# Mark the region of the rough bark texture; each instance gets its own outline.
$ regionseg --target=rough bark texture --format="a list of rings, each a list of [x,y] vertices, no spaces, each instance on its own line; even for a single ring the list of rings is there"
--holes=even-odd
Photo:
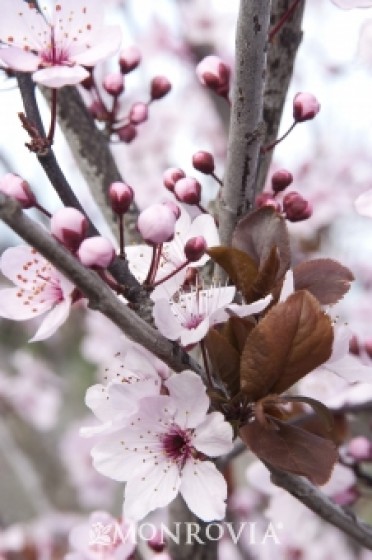
[[[263,104],[263,96],[266,67],[266,51],[270,14],[271,0],[242,0],[238,18],[236,42],[235,81],[234,85],[226,170],[223,187],[221,194],[219,213],[220,233],[222,244],[229,245],[237,220],[251,208],[255,195],[257,167],[263,132],[262,118]]]
[[[263,141],[263,145],[268,145],[275,141],[277,137],[283,109],[292,75],[295,59],[302,37],[301,27],[305,4],[305,0],[300,0],[293,14],[283,25],[269,45],[267,59],[267,76],[264,93],[264,99],[263,118],[266,130]],[[272,7],[270,25],[272,29],[293,3],[293,0],[272,0]],[[261,192],[264,186],[268,170],[272,157],[273,152],[269,151],[261,158],[256,191]]]
[[[190,512],[180,494],[172,503],[169,508],[170,530],[172,530],[172,519],[174,523],[180,523],[180,544],[178,545],[171,540],[167,541],[171,558],[175,560],[216,560],[218,556],[217,551],[217,542],[208,539],[205,532],[207,524],[196,517]],[[196,539],[190,537],[190,528],[194,530],[201,542]],[[196,524],[192,526],[189,524]]]

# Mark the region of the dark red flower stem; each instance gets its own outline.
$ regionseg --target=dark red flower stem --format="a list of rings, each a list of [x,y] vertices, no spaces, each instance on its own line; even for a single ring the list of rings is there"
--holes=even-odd
[[[278,33],[285,23],[291,16],[294,12],[299,4],[300,4],[301,0],[294,0],[290,7],[288,9],[283,15],[274,27],[270,30],[269,35],[269,39],[267,41],[272,42],[277,33]]]

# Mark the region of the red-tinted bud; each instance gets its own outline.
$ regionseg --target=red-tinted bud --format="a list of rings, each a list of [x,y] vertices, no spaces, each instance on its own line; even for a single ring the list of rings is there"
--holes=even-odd
[[[88,222],[85,216],[77,209],[70,207],[63,207],[55,212],[51,218],[50,223],[50,229],[53,236],[72,252],[76,252],[76,251],[86,235],[88,227]]]
[[[152,100],[156,100],[160,99],[166,95],[170,91],[172,86],[170,82],[166,77],[162,76],[158,76],[153,78],[151,82],[150,89],[150,95]]]
[[[272,190],[276,193],[280,192],[286,189],[293,181],[293,175],[288,171],[284,169],[280,169],[275,172],[272,176],[271,180]]]
[[[162,532],[158,530],[147,542],[149,548],[158,554],[164,551],[166,544],[164,541],[164,536]]]
[[[128,210],[133,200],[134,196],[133,190],[130,186],[125,183],[121,182],[115,182],[110,185],[108,192],[109,197],[112,209],[116,214],[121,215],[125,214]]]
[[[163,177],[163,182],[165,186],[169,191],[173,192],[176,182],[180,180],[181,179],[186,177],[184,171],[179,168],[169,168],[164,172]]]
[[[257,196],[255,201],[256,203],[256,208],[260,208],[265,206],[269,206],[275,208],[275,210],[279,212],[281,209],[280,205],[273,197],[270,193],[262,193],[258,195]]]
[[[299,193],[295,192],[291,192],[286,195],[283,200],[283,210],[288,220],[293,222],[302,221],[308,219],[312,214],[312,208],[311,204],[302,197]]]
[[[162,204],[168,207],[173,213],[176,218],[176,220],[180,217],[181,213],[181,209],[180,208],[176,203],[171,200],[167,200],[162,203]]]
[[[293,117],[296,122],[302,122],[313,119],[317,114],[320,110],[320,105],[318,101],[315,96],[310,93],[297,93],[294,98],[293,103]]]
[[[133,124],[137,125],[142,123],[146,121],[148,117],[148,108],[147,104],[140,102],[136,102],[138,103],[133,104],[130,110],[129,117],[130,122]]]
[[[152,245],[163,243],[172,240],[174,236],[177,217],[175,215],[174,210],[165,204],[153,204],[140,213],[137,223],[137,229],[146,242]]]
[[[141,54],[139,50],[136,46],[129,46],[121,51],[119,61],[120,69],[123,74],[127,74],[136,68],[140,64],[141,58]]]
[[[361,350],[358,339],[355,335],[353,335],[349,343],[349,352],[354,355],[359,355]]]
[[[113,96],[119,96],[124,90],[124,79],[122,73],[113,73],[106,75],[103,81],[103,86],[107,93]]]
[[[207,249],[207,244],[205,239],[203,236],[200,236],[189,239],[184,246],[184,252],[187,260],[191,262],[195,262],[199,260],[205,253]]]
[[[174,189],[174,193],[177,199],[181,202],[193,205],[200,203],[201,197],[201,184],[195,179],[191,177],[185,177],[176,182]]]
[[[17,200],[20,204],[22,208],[27,209],[32,207],[36,204],[36,199],[27,181],[23,180],[20,176],[16,175],[17,174],[7,173],[0,181],[0,191],[9,196]]]
[[[209,175],[213,173],[215,168],[214,159],[212,154],[208,152],[204,151],[199,151],[193,155],[192,159],[193,167],[197,170],[205,174]]]
[[[213,55],[211,55],[206,57],[197,65],[196,72],[199,79],[202,84],[216,92],[219,96],[227,97],[230,85],[230,75],[231,71],[229,66],[218,57]]]
[[[135,126],[131,124],[129,124],[122,127],[116,131],[121,141],[122,141],[128,144],[130,143],[136,138],[137,134],[137,130]]]
[[[364,436],[359,436],[350,440],[346,448],[347,454],[357,461],[372,461],[372,442]]]
[[[353,505],[360,497],[360,492],[355,485],[350,487],[335,495],[331,496],[332,502],[342,507],[349,506]]]
[[[99,236],[96,236],[85,239],[81,244],[77,252],[77,255],[81,263],[85,266],[90,268],[105,269],[111,264],[115,257],[115,251],[113,246],[110,241],[103,237]]]

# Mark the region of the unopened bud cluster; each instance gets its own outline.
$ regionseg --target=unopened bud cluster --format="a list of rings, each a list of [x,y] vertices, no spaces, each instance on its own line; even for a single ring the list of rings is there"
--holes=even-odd
[[[295,222],[302,221],[311,217],[312,213],[312,205],[296,191],[292,191],[282,196],[281,201],[277,198],[279,194],[286,190],[289,185],[293,182],[293,177],[291,173],[284,169],[279,169],[271,176],[271,192],[266,192],[262,193],[256,197],[256,207],[259,208],[265,206],[273,207],[276,211],[283,214],[288,221]]]
[[[109,73],[104,76],[101,86],[106,95],[101,95],[100,88],[95,82],[93,73],[83,82],[83,86],[91,97],[88,107],[91,114],[96,120],[105,123],[106,131],[112,138],[130,144],[138,135],[137,127],[149,119],[149,105],[154,101],[162,99],[171,89],[171,84],[166,76],[157,76],[152,79],[149,85],[149,98],[147,102],[140,101],[134,102],[129,109],[127,115],[123,117],[122,102],[121,97],[126,88],[126,76],[137,68],[141,62],[141,54],[137,46],[128,46],[120,52],[118,63],[118,70]]]

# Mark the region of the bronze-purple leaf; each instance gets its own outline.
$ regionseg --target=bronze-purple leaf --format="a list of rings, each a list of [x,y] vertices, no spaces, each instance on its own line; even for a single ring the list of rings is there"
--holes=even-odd
[[[240,367],[241,389],[252,401],[256,401],[271,393],[281,394],[308,373],[326,361],[331,355],[333,339],[333,331],[330,319],[323,311],[318,302],[311,294],[304,290],[294,293],[285,302],[274,305],[248,336],[242,353]]]
[[[340,300],[350,288],[350,284],[354,279],[352,272],[346,267],[331,259],[317,259],[304,262],[293,268],[295,290],[299,290],[306,289],[314,295],[322,305],[329,305],[334,304]]]
[[[229,247],[218,246],[210,248],[207,252],[211,258],[225,270],[231,280],[237,288],[243,295],[250,290],[258,274],[258,268],[250,256],[240,250]]]
[[[331,440],[320,437],[295,426],[291,426],[276,419],[272,419],[276,429],[265,427],[256,420],[240,428],[240,435],[242,439],[257,457],[277,468],[295,474],[307,477],[313,484],[322,485],[328,481],[332,473],[333,468],[338,459],[337,448]]]
[[[233,396],[239,392],[240,388],[239,368],[240,356],[238,352],[226,337],[225,337],[214,328],[209,330],[209,331],[205,339],[205,343],[210,361],[213,369],[213,372],[218,375],[229,391],[231,396]]]
[[[277,278],[282,278],[290,266],[290,248],[289,237],[285,219],[276,212],[273,208],[268,207],[264,207],[254,211],[241,219],[238,223],[233,234],[232,246],[246,253],[251,257],[258,267],[268,258],[269,254],[273,247],[277,247],[279,253],[280,263]]]

